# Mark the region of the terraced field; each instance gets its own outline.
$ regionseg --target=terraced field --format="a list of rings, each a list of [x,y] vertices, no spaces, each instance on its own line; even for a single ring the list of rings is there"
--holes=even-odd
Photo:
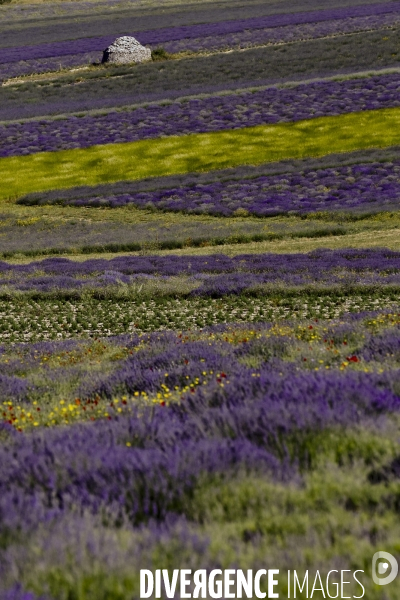
[[[139,569],[206,569],[280,569],[276,591],[280,598],[366,597],[370,600],[398,600],[400,578],[385,586],[372,579],[372,556],[382,549],[400,561],[399,494],[400,490],[400,2],[371,0],[204,0],[86,0],[32,3],[28,0],[11,0],[0,5],[0,600],[133,600],[140,597]],[[103,49],[120,35],[131,35],[152,49],[152,62],[119,66],[101,64]],[[309,589],[288,587],[287,570],[310,576]],[[269,594],[267,578],[261,578],[260,594]],[[333,587],[348,572],[348,587]],[[166,597],[189,598],[180,588]]]

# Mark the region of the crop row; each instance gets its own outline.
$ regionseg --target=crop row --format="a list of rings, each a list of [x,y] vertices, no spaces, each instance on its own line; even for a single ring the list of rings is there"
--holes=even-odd
[[[9,27],[3,27],[0,47],[31,46],[34,39],[37,44],[41,44],[92,37],[115,35],[123,35],[129,32],[140,32],[215,23],[224,23],[227,19],[227,8],[225,4],[207,1],[204,5],[182,2],[172,3],[168,0],[161,0],[156,8],[146,3],[118,7],[118,0],[110,0],[97,4],[96,9],[88,16],[89,8],[94,5],[90,2],[85,3],[80,0],[67,8],[67,4],[57,8],[58,15],[52,14],[51,20],[46,17],[46,7],[34,7],[37,13],[44,9],[44,16],[22,25],[16,23]],[[242,0],[234,0],[229,3],[229,20],[239,21],[268,16],[284,15],[292,12],[310,12],[310,0],[285,0],[279,4],[249,3]],[[318,6],[313,3],[312,10],[316,11],[337,6],[343,7],[343,0],[331,0],[328,5],[327,0],[319,0]],[[392,3],[386,1],[367,0],[364,14],[371,14],[377,4],[386,7]],[[64,10],[74,12],[74,7],[81,7],[81,14],[60,16]],[[9,15],[18,10],[18,6],[12,5],[7,10]],[[161,5],[168,8],[160,13],[158,9]],[[346,0],[344,5],[349,4],[352,11],[352,1]],[[29,15],[29,5],[23,9]],[[47,10],[52,13],[54,8],[47,6]]]
[[[373,16],[326,21],[318,21],[301,25],[261,28],[263,19],[255,19],[258,27],[254,28],[252,19],[237,23],[233,22],[237,27],[227,27],[228,23],[222,23],[218,28],[209,26],[197,27],[194,32],[191,27],[172,34],[168,31],[143,32],[139,36],[142,44],[162,44],[162,48],[171,55],[183,52],[213,52],[230,49],[246,48],[314,39],[332,36],[339,36],[362,31],[383,30],[400,25],[400,15],[396,13]],[[91,38],[31,46],[4,49],[0,59],[1,69],[1,76],[3,80],[14,77],[100,63],[102,56],[102,50],[115,40],[112,36],[98,38]],[[185,37],[169,40],[180,34]],[[216,29],[216,32],[211,34],[210,29]],[[193,34],[201,36],[194,39]],[[237,29],[234,33],[228,29]],[[206,35],[201,35],[203,28]]]
[[[171,277],[186,277],[195,284],[194,295],[222,296],[228,293],[239,293],[266,283],[281,283],[286,286],[297,286],[318,284],[341,285],[363,285],[400,284],[400,253],[384,249],[345,249],[341,250],[316,250],[307,254],[253,254],[230,257],[222,254],[213,254],[202,256],[169,255],[165,256],[123,256],[111,259],[91,259],[79,262],[63,258],[49,258],[41,261],[18,265],[0,262],[0,283],[10,289],[25,291],[42,291],[80,289],[87,287],[126,286],[140,283],[145,286],[154,283],[158,279],[162,282]]]
[[[352,210],[358,212],[366,212],[398,209],[400,197],[400,162],[394,163],[376,163],[299,172],[273,176],[265,176],[238,181],[232,180],[176,187],[151,191],[129,191],[129,184],[117,184],[106,193],[101,194],[94,190],[91,196],[80,197],[76,190],[60,193],[54,192],[32,195],[23,199],[21,203],[56,203],[77,206],[109,206],[114,208],[132,204],[141,208],[154,208],[165,211],[229,216],[243,214],[250,214],[265,217],[286,214],[304,214],[317,211],[339,211]]]
[[[93,51],[95,52],[73,54],[62,56],[56,56],[47,58],[35,59],[27,59],[22,61],[9,63],[1,65],[0,80],[4,81],[8,79],[29,75],[56,71],[64,69],[71,69],[75,67],[86,66],[91,65],[97,61],[99,57],[99,51]]]
[[[19,30],[17,26],[12,29],[13,35],[7,28],[3,35],[0,45],[3,49],[0,59],[0,64],[32,58],[45,58],[70,54],[74,52],[89,52],[95,50],[101,51],[113,41],[116,35],[126,34],[137,35],[142,44],[158,45],[167,42],[220,36],[258,30],[326,22],[337,20],[389,17],[394,23],[400,10],[400,1],[389,2],[388,1],[354,6],[329,7],[322,10],[303,10],[297,5],[297,10],[287,12],[287,5],[280,11],[262,4],[242,5],[237,13],[232,5],[228,19],[225,11],[211,6],[194,10],[169,11],[161,15],[135,15],[133,11],[107,13],[107,19],[95,16],[81,24],[79,19],[74,19],[73,26],[69,20],[60,21],[52,20],[44,25],[40,22]]]
[[[331,36],[339,36],[357,32],[389,28],[399,25],[400,15],[396,14],[331,20],[322,22],[318,21],[301,25],[290,25],[281,27],[260,29],[250,29],[233,33],[223,33],[206,37],[193,38],[163,43],[164,49],[170,53],[216,51],[234,48],[248,48],[258,46],[274,44],[282,44],[310,39],[314,39]]]
[[[212,93],[223,90],[260,86],[281,81],[329,75],[382,67],[398,66],[398,30],[379,31],[350,35],[343,38],[334,38],[311,40],[284,45],[272,46],[191,58],[150,63],[133,67],[126,66],[92,70],[61,76],[55,81],[38,81],[12,86],[0,87],[0,120],[6,120],[95,109],[108,107],[132,105],[132,98],[138,103],[182,97],[186,95]]]
[[[259,165],[264,163],[349,152],[372,148],[389,148],[399,143],[398,130],[400,119],[399,107],[315,118],[298,122],[280,123],[182,136],[169,136],[126,143],[107,144],[54,152],[45,152],[24,156],[13,156],[0,159],[1,194],[3,198],[17,199],[29,193],[109,182],[123,181],[238,167],[244,165]],[[17,180],[13,175],[17,170],[20,174]]]
[[[333,169],[339,173],[346,167],[352,168],[356,165],[363,165],[367,170],[372,163],[384,163],[385,168],[400,161],[400,145],[377,149],[373,148],[351,152],[331,154],[325,156],[266,163],[257,166],[247,165],[205,172],[196,172],[179,175],[154,177],[145,179],[104,184],[71,187],[67,189],[56,189],[45,192],[27,194],[17,199],[17,204],[27,205],[56,204],[74,204],[81,200],[83,204],[95,202],[96,198],[104,200],[107,198],[127,196],[135,197],[152,191],[157,196],[174,190],[200,188],[213,184],[221,185],[239,183],[244,180],[248,182],[262,178],[268,179],[273,176],[283,175],[289,177],[297,175],[302,178],[305,174],[314,171],[318,176],[318,172]]]
[[[92,219],[93,210],[52,208],[51,220],[46,213],[46,208],[33,209],[33,216],[25,211],[22,215],[18,213],[4,215],[0,228],[0,251],[5,259],[22,253],[27,256],[56,255],[67,253],[75,253],[87,254],[95,252],[135,252],[152,253],[156,250],[209,246],[217,248],[223,245],[276,240],[288,238],[319,238],[346,234],[351,226],[338,224],[334,218],[327,221],[308,219],[279,219],[267,222],[258,218],[244,217],[215,217],[168,212],[162,213],[155,211],[137,209],[131,206],[121,210],[110,212],[101,211],[97,219]]]
[[[45,119],[0,125],[0,157],[31,154],[37,152],[88,147],[101,144],[128,142],[171,135],[181,135],[255,126],[271,123],[296,121],[323,116],[333,116],[351,112],[400,106],[400,75],[395,73],[385,75],[339,81],[316,82],[289,87],[271,87],[263,90],[188,100],[166,104],[154,104],[129,111],[114,111],[99,115],[87,115],[73,116],[61,119]]]
[[[88,10],[93,7],[93,2],[85,0],[78,0],[72,4],[65,4],[61,6],[45,3],[41,5],[30,5],[22,6],[14,3],[10,6],[7,2],[3,2],[2,9],[0,12],[0,21],[1,25],[8,25],[12,24],[17,31],[23,21],[30,19],[43,24],[42,18],[47,19],[51,16],[54,21],[60,20],[65,21],[72,17],[74,20],[78,21],[86,16]],[[120,4],[120,0],[108,0],[106,5],[116,7]],[[97,4],[97,10],[102,7],[100,3],[100,8]]]
[[[291,27],[302,24],[316,24],[343,21],[344,27],[350,18],[356,23],[367,23],[366,19],[370,19],[373,24],[374,17],[379,25],[382,18],[382,25],[390,25],[395,23],[400,13],[400,1],[387,3],[321,11],[299,12],[235,20],[226,20],[215,23],[208,23],[178,27],[153,29],[138,33],[139,40],[142,44],[157,45],[169,42],[180,42],[184,43],[188,40],[195,40],[219,37],[252,31],[257,32],[261,30],[278,29],[282,27]],[[82,52],[101,51],[113,41],[113,35],[108,34],[107,36],[97,37],[78,38],[50,43],[30,45],[19,44],[14,47],[3,48],[0,60],[0,64],[30,59],[47,58]],[[124,32],[129,31],[129,26],[126,22]],[[131,33],[135,34],[138,30],[134,27]]]
[[[336,290],[325,294],[301,292],[290,296],[272,297],[265,295],[254,299],[241,295],[228,295],[222,299],[196,297],[188,299],[154,299],[120,300],[113,298],[107,300],[83,299],[69,300],[20,298],[0,301],[0,342],[5,343],[29,342],[118,335],[135,332],[149,332],[163,329],[174,330],[183,330],[233,322],[249,323],[289,318],[318,319],[337,318],[348,312],[389,309],[398,305],[398,292],[377,288],[374,292],[360,293],[341,293]]]
[[[13,427],[24,429],[31,426],[44,425],[90,419],[130,412],[133,404],[114,400],[124,394],[126,399],[168,404],[181,401],[184,394],[203,392],[224,374],[224,383],[241,370],[241,365],[250,365],[257,370],[269,362],[284,361],[282,366],[285,370],[290,364],[292,371],[351,370],[373,373],[379,371],[384,360],[386,370],[397,371],[400,367],[399,340],[400,313],[372,313],[347,315],[338,320],[284,320],[277,323],[232,323],[183,332],[157,332],[139,335],[135,334],[91,340],[75,340],[18,344],[2,349],[0,357],[0,389],[3,405],[0,409],[0,422],[12,420]],[[30,415],[24,420],[21,412],[26,410],[41,414]],[[100,401],[88,406],[88,399]],[[22,402],[29,402],[30,406],[17,406]]]

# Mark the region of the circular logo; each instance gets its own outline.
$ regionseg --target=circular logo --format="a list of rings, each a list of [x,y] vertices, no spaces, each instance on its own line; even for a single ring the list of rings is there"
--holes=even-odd
[[[394,556],[387,552],[383,551],[380,551],[374,554],[372,562],[372,576],[374,583],[382,586],[391,583],[396,577],[398,573],[398,563]]]

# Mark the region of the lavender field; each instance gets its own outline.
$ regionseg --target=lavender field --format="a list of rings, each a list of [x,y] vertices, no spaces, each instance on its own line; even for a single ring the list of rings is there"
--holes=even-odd
[[[173,577],[174,570],[217,572],[222,587],[226,572],[279,570],[274,597],[265,574],[247,597],[397,599],[400,592],[399,577],[386,585],[372,563],[375,552],[384,551],[400,562],[400,137],[394,125],[400,104],[400,2],[384,0],[204,0],[63,0],[0,2],[0,166],[3,170],[0,216],[0,600],[134,600],[144,597],[140,577],[141,568]],[[152,51],[151,61],[141,64],[102,64],[103,51],[119,36],[133,36]],[[178,577],[176,589],[149,592],[149,598],[237,598],[240,590],[186,587]],[[235,161],[217,160],[224,135],[228,135]],[[274,155],[274,140],[290,149]],[[373,123],[373,133],[363,130],[364,123]],[[297,571],[298,585],[286,575]]]

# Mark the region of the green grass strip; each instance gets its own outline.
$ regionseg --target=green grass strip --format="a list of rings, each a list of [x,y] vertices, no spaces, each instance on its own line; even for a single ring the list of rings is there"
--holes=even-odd
[[[400,108],[353,113],[332,117],[323,117],[292,123],[285,123],[209,133],[167,137],[128,143],[101,145],[83,149],[41,153],[25,156],[0,159],[0,177],[1,185],[0,198],[14,198],[30,192],[38,192],[53,189],[151,177],[227,168],[247,164],[253,165],[292,158],[316,157],[334,153],[391,146],[400,143]]]

